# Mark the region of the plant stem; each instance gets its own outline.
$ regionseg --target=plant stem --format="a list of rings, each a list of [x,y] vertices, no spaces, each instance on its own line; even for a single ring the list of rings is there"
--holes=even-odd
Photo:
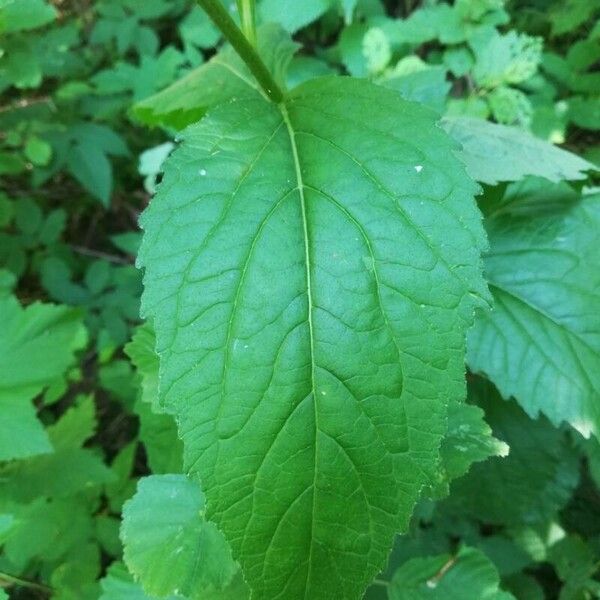
[[[17,577],[4,572],[0,572],[0,581],[4,581],[9,585],[14,585],[37,590],[46,594],[50,594],[54,591],[51,587]]]
[[[219,0],[196,0],[215,24],[242,59],[248,67],[266,94],[273,102],[278,103],[283,100],[284,94],[255,49],[237,26]]]
[[[242,30],[249,43],[255,47],[257,42],[255,22],[255,0],[237,0],[238,11],[240,15],[241,25]]]

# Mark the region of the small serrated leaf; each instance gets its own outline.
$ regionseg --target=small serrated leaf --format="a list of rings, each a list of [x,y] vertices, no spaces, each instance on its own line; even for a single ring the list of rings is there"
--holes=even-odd
[[[171,594],[181,594],[192,600],[202,600],[228,587],[232,582],[238,568],[222,535],[215,526],[204,519],[204,497],[198,485],[183,475],[153,475],[140,479],[136,495],[124,505],[121,536],[124,546],[124,560],[131,572],[136,576],[147,593],[161,597]]]

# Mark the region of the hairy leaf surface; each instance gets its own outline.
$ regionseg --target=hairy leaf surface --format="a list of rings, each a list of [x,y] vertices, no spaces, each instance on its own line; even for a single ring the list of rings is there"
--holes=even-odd
[[[143,309],[156,328],[162,402],[177,415],[187,469],[200,475],[207,500],[207,514],[226,535],[256,598],[357,598],[385,561],[395,532],[405,527],[420,490],[436,471],[449,401],[464,397],[464,333],[472,319],[473,306],[488,294],[480,273],[479,254],[486,243],[472,196],[476,189],[452,154],[454,144],[434,123],[430,112],[368,82],[346,78],[322,78],[299,86],[280,107],[258,98],[224,104],[185,132],[183,145],[166,161],[164,182],[142,221],[145,232],[139,262],[146,267]]]
[[[514,396],[529,415],[535,417],[541,412],[556,424],[566,421],[585,435],[600,435],[600,247],[598,240],[600,225],[600,195],[593,195],[574,203],[554,204],[550,211],[537,206],[537,213],[518,212],[519,205],[490,214],[486,222],[492,248],[486,258],[486,272],[495,301],[492,311],[481,311],[468,338],[468,361],[471,368],[490,377],[505,397]]]

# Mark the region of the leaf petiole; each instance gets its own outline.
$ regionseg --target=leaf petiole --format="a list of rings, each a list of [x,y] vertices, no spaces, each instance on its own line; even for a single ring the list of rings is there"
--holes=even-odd
[[[197,0],[197,2],[204,10],[246,64],[269,99],[276,103],[280,103],[285,95],[255,49],[230,16],[219,0]]]
[[[245,36],[252,46],[256,47],[256,43],[257,39],[256,35],[255,14],[255,0],[236,0],[241,22],[241,28]]]

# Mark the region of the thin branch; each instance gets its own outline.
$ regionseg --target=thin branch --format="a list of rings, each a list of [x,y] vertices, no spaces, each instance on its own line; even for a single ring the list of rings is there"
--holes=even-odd
[[[36,590],[48,595],[52,594],[54,590],[50,587],[42,584],[17,577],[4,572],[0,572],[0,582],[4,581],[7,585],[14,585],[31,589]]]
[[[133,264],[133,261],[116,255],[110,254],[100,251],[95,250],[82,246],[74,245],[70,245],[71,249],[76,252],[83,255],[91,257],[96,258],[102,259],[112,263],[124,265],[129,265]]]
[[[447,572],[447,571],[451,569],[458,560],[458,556],[454,556],[449,559],[439,570],[436,574],[427,581],[427,586],[431,588],[436,587],[439,582],[442,578]]]

